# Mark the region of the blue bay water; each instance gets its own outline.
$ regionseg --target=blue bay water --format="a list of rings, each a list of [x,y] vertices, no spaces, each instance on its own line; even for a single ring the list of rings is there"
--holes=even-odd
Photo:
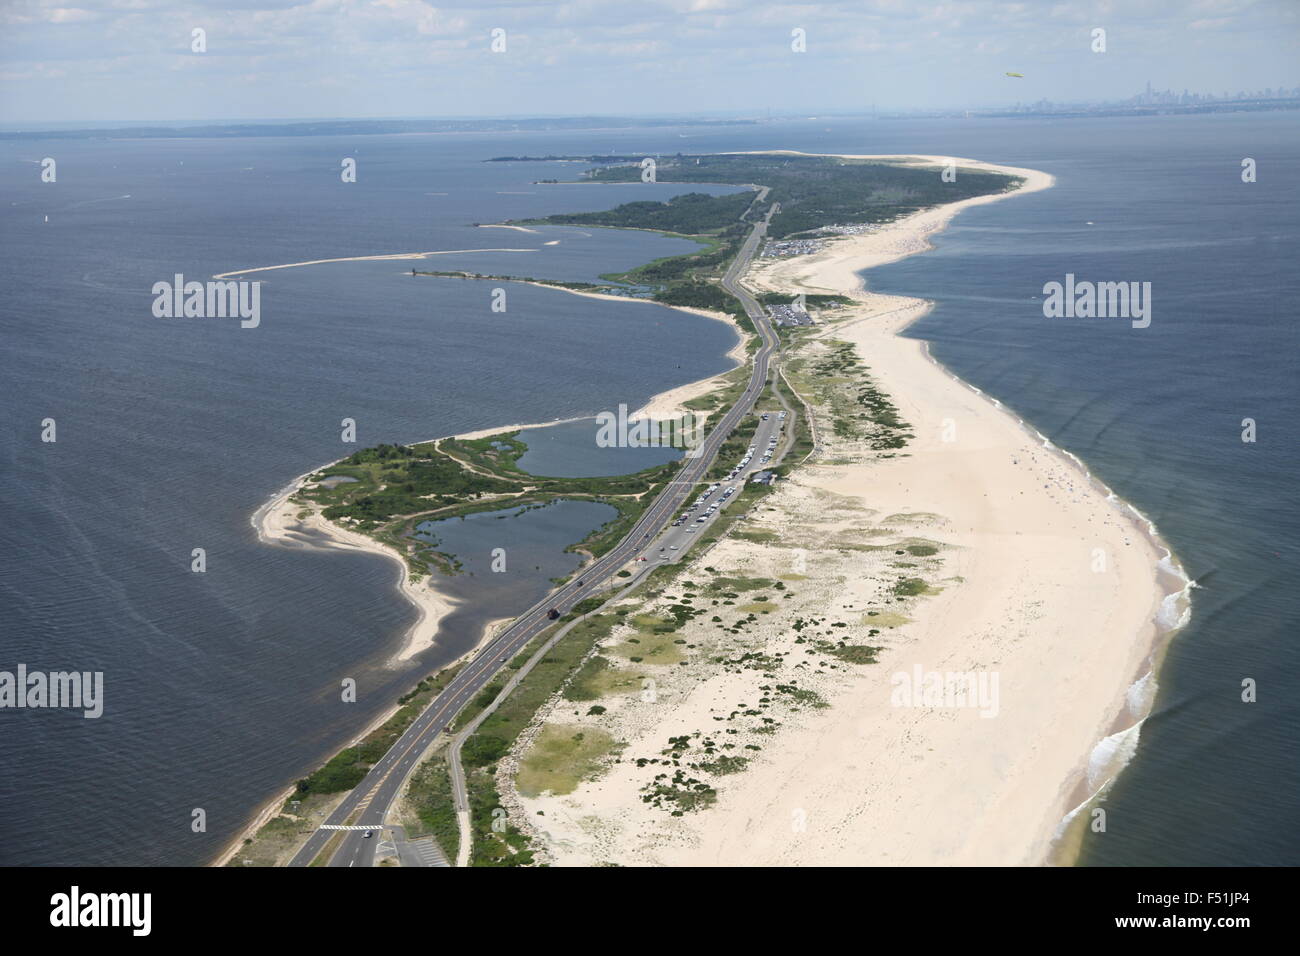
[[[360,555],[292,552],[259,545],[248,518],[264,500],[296,475],[352,451],[340,441],[342,418],[356,419],[359,444],[417,440],[500,424],[587,416],[729,368],[735,334],[721,323],[657,306],[607,302],[511,283],[506,313],[492,313],[487,283],[409,276],[409,262],[347,262],[262,273],[261,326],[242,330],[236,321],[152,318],[152,285],[179,273],[196,280],[227,270],[317,259],[451,249],[530,248],[554,277],[584,279],[693,247],[687,242],[634,231],[554,238],[469,225],[563,209],[594,209],[641,194],[634,187],[542,192],[529,185],[537,170],[481,162],[505,150],[491,142],[458,145],[393,137],[387,144],[260,141],[5,143],[0,219],[3,223],[4,435],[0,490],[7,504],[0,548],[4,667],[105,672],[105,714],[96,720],[58,711],[4,711],[0,741],[0,863],[198,863],[212,857],[260,804],[344,744],[425,674],[462,652],[476,631],[471,608],[451,617],[440,645],[406,669],[384,667],[415,614],[394,589],[396,569],[389,561]],[[58,183],[39,184],[27,159],[58,155]],[[343,186],[338,177],[339,155],[360,156],[360,182]],[[359,701],[343,705],[338,689],[345,676],[358,680]],[[207,550],[207,573],[190,572],[191,550]],[[38,440],[46,417],[57,422],[57,443]],[[190,832],[195,808],[206,811],[207,833]],[[690,344],[686,355],[662,346],[673,339]],[[654,186],[663,198],[683,189]]]
[[[665,309],[603,302],[511,283],[507,313],[491,314],[485,283],[410,277],[410,265],[587,280],[685,247],[651,234],[565,228],[530,234],[469,226],[685,192],[674,186],[547,187],[531,180],[573,174],[573,166],[482,163],[490,155],[779,148],[956,155],[1043,169],[1057,176],[1055,189],[962,212],[929,252],[867,274],[872,288],[932,298],[936,309],[913,329],[953,371],[1006,402],[1152,518],[1198,582],[1192,623],[1172,644],[1136,756],[1108,799],[1109,832],[1088,838],[1083,862],[1099,865],[1297,863],[1297,828],[1297,570],[1296,325],[1300,133],[1286,113],[1136,119],[876,122],[828,118],[742,128],[262,140],[18,142],[0,143],[0,216],[4,405],[0,490],[8,507],[0,534],[1,666],[106,671],[106,716],[96,721],[57,711],[0,714],[0,863],[197,863],[212,857],[260,803],[349,739],[438,661],[436,652],[404,671],[382,667],[413,615],[395,593],[393,564],[359,555],[290,552],[257,545],[248,514],[294,475],[340,456],[339,420],[356,418],[360,443],[415,440],[494,425],[588,416],[724,369],[733,337],[721,324]],[[231,320],[153,320],[149,287],[159,280],[321,258],[490,247],[529,250],[318,266],[264,273],[262,327],[243,331]],[[1153,326],[1043,319],[1041,285],[1069,271],[1083,278],[1153,282]],[[35,164],[46,154],[59,158],[59,183],[40,185]],[[359,679],[361,702],[342,706],[336,688],[347,675]],[[358,157],[359,182],[339,184],[340,157]],[[1258,159],[1259,182],[1240,183],[1241,157]],[[1259,704],[1240,703],[1242,679],[1259,680]],[[1241,418],[1258,419],[1260,441],[1242,445]],[[191,548],[208,549],[207,574],[189,572]],[[44,417],[58,420],[58,443],[38,441]],[[207,810],[208,833],[189,832],[193,808]],[[538,443],[538,472],[562,457]]]

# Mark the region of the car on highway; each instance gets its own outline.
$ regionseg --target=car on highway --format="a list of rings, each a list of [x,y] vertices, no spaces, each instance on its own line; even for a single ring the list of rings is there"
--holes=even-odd
[[[373,837],[373,831],[369,830],[365,830],[362,837],[368,839]]]

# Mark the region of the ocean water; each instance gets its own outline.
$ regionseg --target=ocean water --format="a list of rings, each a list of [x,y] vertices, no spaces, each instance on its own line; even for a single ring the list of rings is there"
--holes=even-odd
[[[1105,797],[1106,831],[1086,834],[1081,862],[1091,865],[1294,865],[1300,861],[1300,762],[1297,758],[1300,592],[1293,586],[1300,568],[1300,514],[1294,495],[1300,448],[1292,423],[1300,419],[1298,300],[1300,296],[1300,129],[1292,115],[1168,117],[1137,125],[1093,121],[1057,125],[1023,164],[1057,175],[1053,190],[963,212],[934,242],[935,250],[867,273],[870,288],[932,299],[936,308],[908,333],[930,341],[932,354],[960,376],[1002,400],[1059,446],[1081,456],[1095,474],[1152,521],[1195,581],[1191,624],[1174,637],[1158,676],[1154,709],[1137,731],[1135,756]],[[1042,285],[1070,273],[1083,280],[1151,282],[1152,317],[1145,330],[1121,320],[1045,319],[1042,310]],[[1261,175],[1255,184],[1240,179],[1242,157],[1256,158]],[[1257,442],[1241,441],[1246,417],[1257,422]],[[1242,702],[1244,680],[1258,684],[1258,702]],[[1008,155],[967,150],[954,145],[957,155]]]
[[[1087,837],[1082,862],[1095,865],[1299,863],[1297,729],[1300,526],[1292,485],[1297,462],[1296,325],[1300,136],[1294,116],[1281,113],[1102,120],[878,121],[821,118],[748,127],[269,140],[0,142],[0,256],[3,395],[0,666],[105,671],[106,714],[97,721],[55,711],[0,713],[0,864],[197,863],[212,857],[260,803],[349,739],[433,665],[437,652],[404,671],[383,668],[413,614],[395,593],[393,564],[369,557],[259,547],[247,517],[297,473],[343,455],[338,422],[355,417],[361,443],[414,440],[499,424],[580,418],[728,368],[726,326],[686,314],[509,284],[507,313],[491,313],[484,283],[409,276],[410,261],[340,263],[265,273],[261,328],[243,331],[231,320],[154,320],[149,287],[159,280],[314,259],[438,250],[528,249],[432,257],[415,266],[587,279],[681,249],[681,242],[647,234],[565,228],[531,234],[469,226],[683,192],[671,186],[534,187],[574,167],[481,163],[493,155],[777,148],[955,155],[1044,169],[1058,176],[1056,189],[963,212],[927,253],[869,273],[871,287],[934,299],[936,309],[913,329],[952,370],[1005,402],[1151,518],[1197,582],[1191,624],[1172,641],[1133,759],[1106,799],[1108,832]],[[1152,282],[1152,327],[1043,318],[1041,286],[1070,272],[1082,278]],[[59,182],[40,185],[35,162],[57,157]],[[337,702],[342,677],[359,679],[359,703]],[[339,184],[342,156],[358,158],[359,182]],[[208,572],[189,572],[191,548],[207,548]],[[58,443],[38,441],[43,418],[58,420]],[[1257,159],[1259,182],[1240,182],[1240,160]],[[1240,442],[1242,418],[1258,420],[1258,442]],[[1245,678],[1259,682],[1258,704],[1239,700]],[[193,809],[207,811],[207,833],[190,832]]]

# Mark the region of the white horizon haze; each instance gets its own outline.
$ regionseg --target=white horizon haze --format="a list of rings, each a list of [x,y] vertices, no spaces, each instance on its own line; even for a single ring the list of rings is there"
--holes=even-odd
[[[990,0],[829,0],[817,3],[711,0],[429,3],[422,0],[7,0],[0,8],[0,123],[19,124],[94,122],[231,122],[331,118],[605,116],[852,113],[1002,107],[1018,103],[1116,101],[1153,87],[1213,95],[1294,86],[1300,5],[1289,0],[1108,0],[1003,3]],[[1105,30],[1105,52],[1096,51],[1095,30]]]

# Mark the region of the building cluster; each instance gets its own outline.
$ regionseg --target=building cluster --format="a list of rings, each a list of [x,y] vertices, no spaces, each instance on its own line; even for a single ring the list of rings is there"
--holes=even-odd
[[[1128,105],[1174,105],[1181,106],[1211,103],[1249,102],[1300,98],[1300,87],[1292,88],[1278,87],[1252,91],[1239,90],[1234,94],[1225,89],[1219,97],[1212,92],[1202,93],[1194,93],[1185,88],[1181,93],[1171,90],[1158,90],[1148,81],[1144,91],[1121,103]]]

